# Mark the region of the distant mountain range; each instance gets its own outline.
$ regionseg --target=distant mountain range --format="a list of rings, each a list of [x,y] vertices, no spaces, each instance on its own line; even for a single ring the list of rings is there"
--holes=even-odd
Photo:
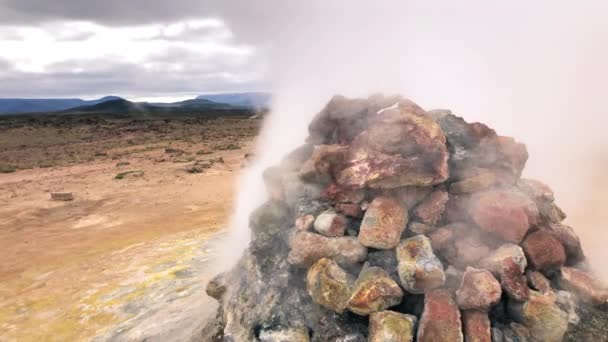
[[[132,102],[117,96],[108,96],[96,100],[66,99],[0,99],[0,115],[17,114],[56,113],[64,114],[77,113],[132,113],[184,111],[219,110],[226,110],[261,109],[269,107],[271,95],[268,93],[256,92],[248,93],[235,93],[202,95],[194,99],[171,103],[160,103]]]

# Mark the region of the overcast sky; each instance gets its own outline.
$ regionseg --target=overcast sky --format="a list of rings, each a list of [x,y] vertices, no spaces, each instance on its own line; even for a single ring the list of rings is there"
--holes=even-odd
[[[153,97],[178,98],[209,92],[265,90],[268,86],[266,78],[267,64],[266,47],[270,42],[256,33],[251,18],[265,12],[263,2],[257,6],[241,5],[238,1],[162,0],[132,0],[128,1],[108,0],[0,0],[0,97],[94,97],[114,94],[135,99],[144,99]]]

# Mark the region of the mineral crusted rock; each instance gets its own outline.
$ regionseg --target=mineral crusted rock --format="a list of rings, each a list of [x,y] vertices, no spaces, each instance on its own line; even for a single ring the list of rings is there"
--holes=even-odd
[[[336,237],[343,236],[345,232],[347,223],[346,219],[343,215],[339,214],[332,210],[327,210],[319,215],[316,219],[314,223],[314,227],[316,231],[323,235],[330,237]]]
[[[318,261],[308,270],[307,277],[307,290],[314,302],[328,309],[338,313],[342,313],[348,305],[352,284],[352,280],[348,274],[335,262],[331,259],[323,258]]]
[[[392,279],[396,281],[396,282],[400,282],[398,271],[398,263],[395,250],[373,250],[368,253],[366,261],[370,266],[374,266],[379,267],[383,269],[388,272]]]
[[[558,290],[555,295],[555,302],[563,311],[567,313],[569,323],[575,325],[580,323],[580,318],[577,312],[578,305],[577,302],[577,297],[571,292],[562,290]]]
[[[365,197],[365,193],[363,189],[359,188],[346,188],[332,182],[325,188],[322,194],[322,198],[332,203],[337,203],[335,204],[344,203],[358,204],[363,201]]]
[[[487,312],[472,310],[466,310],[462,312],[463,329],[464,333],[465,341],[470,342],[492,342],[491,329],[491,325],[489,317]]]
[[[432,249],[430,240],[423,235],[419,235],[402,241],[397,248],[398,270],[402,286],[409,292],[417,294],[423,293],[441,286],[445,283],[445,276],[443,267],[440,261],[434,254]]]
[[[392,311],[383,311],[375,313],[370,316],[369,335],[368,342],[413,342],[414,338],[416,321],[417,321],[415,316],[400,313]]]
[[[338,173],[337,178],[338,183],[347,186],[379,188],[396,188],[404,186],[424,186],[442,183],[448,178],[448,153],[445,142],[445,138],[438,124],[433,121],[427,114],[418,107],[409,103],[399,102],[380,111],[370,119],[367,130],[358,135],[353,141],[343,169]]]
[[[474,194],[470,202],[469,214],[472,220],[482,229],[506,241],[518,243],[523,239],[531,225],[537,224],[538,214],[538,210],[535,203],[522,194],[511,190],[491,190],[484,192]]]
[[[347,147],[340,145],[319,145],[314,147],[311,157],[302,165],[298,175],[305,181],[321,183],[329,183],[332,178],[332,168],[341,163],[347,151]]]
[[[313,226],[315,219],[316,218],[312,215],[308,214],[309,215],[303,215],[297,218],[295,222],[295,226],[297,230],[302,231],[310,231]]]
[[[445,289],[435,289],[425,294],[424,305],[424,309],[418,329],[417,338],[417,342],[463,342],[463,336],[460,311],[450,293]]]
[[[465,310],[472,310],[487,311],[499,302],[501,297],[501,285],[490,272],[486,270],[467,267],[460,287],[456,292],[456,301],[460,309]]]
[[[540,230],[531,234],[523,241],[522,245],[529,263],[533,269],[543,271],[549,271],[556,270],[563,266],[566,260],[565,250],[564,250],[563,246],[551,233],[544,230]]]
[[[310,340],[309,334],[306,328],[286,328],[288,329],[276,330],[261,330],[259,338],[260,342],[309,342]]]
[[[369,206],[362,221],[358,238],[363,245],[379,249],[391,249],[396,247],[399,243],[402,233],[406,227],[408,217],[407,210],[393,199],[388,197],[376,197]]]
[[[358,204],[346,203],[339,203],[335,205],[336,210],[346,216],[352,217],[359,218],[363,216],[363,211],[361,207],[362,206]]]
[[[430,225],[436,225],[440,220],[444,210],[446,204],[448,200],[448,192],[441,190],[437,190],[433,192],[425,199],[415,208],[414,213],[418,220],[423,223]]]
[[[448,251],[443,253],[448,262],[458,267],[463,268],[471,265],[475,265],[479,260],[484,258],[491,253],[491,248],[483,242],[479,235],[473,232],[471,235],[466,235],[456,239],[452,242]]]
[[[450,185],[450,192],[454,194],[462,194],[479,192],[487,189],[501,182],[494,171],[487,169],[476,169],[474,175],[470,175],[466,178],[459,181],[455,182]]]
[[[487,257],[480,262],[480,267],[489,270],[500,279],[502,289],[512,298],[519,301],[523,301],[528,299],[529,289],[527,285],[526,278],[523,274],[527,266],[527,262],[523,250],[518,246],[514,244],[504,244]]]
[[[440,227],[429,234],[429,236],[433,250],[438,251],[442,250],[449,246],[453,240],[455,235],[454,231],[447,227]]]
[[[367,248],[360,243],[355,237],[342,237],[330,238],[318,234],[307,232],[299,232],[294,235],[290,242],[291,250],[288,257],[289,264],[299,267],[308,267],[320,259],[325,258],[329,258],[343,265],[355,264],[364,261],[367,255]]]
[[[567,314],[560,309],[552,299],[535,291],[530,291],[530,296],[529,300],[524,302],[509,301],[509,312],[515,320],[527,327],[536,341],[556,342],[561,342],[568,327],[568,319]]]
[[[399,286],[383,268],[373,267],[364,267],[354,285],[351,296],[348,303],[348,309],[356,314],[365,316],[377,312],[382,311],[401,303],[404,294],[402,290]]]
[[[608,288],[603,284],[593,275],[587,272],[575,268],[567,267],[561,267],[561,275],[559,279],[559,283],[562,288],[572,291],[576,294],[583,300],[594,305],[599,305],[607,303],[608,299]]]

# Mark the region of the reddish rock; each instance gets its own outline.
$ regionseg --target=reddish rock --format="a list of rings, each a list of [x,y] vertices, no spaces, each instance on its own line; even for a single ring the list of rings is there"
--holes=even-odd
[[[424,308],[418,329],[417,338],[417,342],[463,342],[463,336],[460,312],[452,296],[448,290],[444,289],[435,289],[425,294],[424,304]]]
[[[338,313],[342,313],[348,305],[352,284],[352,279],[337,263],[330,259],[324,258],[319,260],[308,270],[307,277],[307,289],[308,293],[312,298],[314,302],[328,309]]]
[[[392,197],[396,199],[401,205],[407,208],[414,208],[432,192],[433,188],[429,186],[425,187],[419,186],[407,186],[389,190]]]
[[[448,154],[445,137],[442,132],[440,127],[425,113],[412,106],[400,102],[396,105],[385,109],[371,117],[368,129],[362,133],[353,141],[343,169],[338,173],[336,178],[338,183],[345,186],[360,187],[367,186],[371,188],[389,189],[412,185],[417,186],[435,185],[444,182],[448,177]]]
[[[601,281],[593,275],[587,272],[577,269],[569,267],[562,267],[561,271],[561,275],[559,279],[559,286],[573,292],[579,296],[584,301],[596,305],[605,304],[608,300],[608,287],[601,283]]]
[[[365,260],[367,256],[367,248],[360,243],[355,237],[341,237],[331,238],[309,232],[298,232],[292,238],[290,242],[291,251],[288,256],[288,262],[293,265],[299,267],[309,267],[318,260],[322,258],[329,258],[343,265],[350,265],[359,263]]]
[[[303,180],[311,182],[325,183],[330,181],[333,170],[337,165],[341,164],[345,156],[347,150],[347,146],[337,145],[319,145],[314,147],[311,157],[300,167],[299,175]]]
[[[492,342],[491,329],[491,324],[487,312],[472,310],[467,310],[462,312],[462,317],[465,341],[470,342]]]
[[[445,276],[441,262],[433,253],[430,240],[421,234],[416,236],[405,240],[400,243],[396,250],[398,263],[398,272],[402,286],[410,293],[420,294],[441,286],[445,283]]]
[[[528,270],[526,273],[526,277],[531,288],[545,295],[551,295],[556,296],[552,288],[549,280],[541,273],[537,271]]]
[[[397,203],[394,199],[387,197],[376,197],[369,206],[362,221],[358,238],[363,245],[379,249],[391,249],[396,247],[400,240],[401,234],[404,230],[406,226],[408,218],[407,210]]]
[[[527,232],[531,225],[536,224],[538,219],[538,210],[535,203],[520,193],[510,190],[493,190],[473,195],[468,212],[472,220],[482,229],[506,241],[519,243]]]
[[[314,223],[314,227],[316,231],[323,235],[330,237],[336,237],[343,236],[345,232],[346,228],[347,222],[346,218],[342,215],[337,213],[332,210],[327,210],[319,215],[316,219]]]
[[[414,338],[415,328],[417,320],[415,316],[400,313],[392,311],[384,311],[375,313],[370,316],[369,331],[369,342],[413,342]]]
[[[474,232],[470,232],[471,235],[466,235],[453,241],[449,252],[445,254],[447,261],[456,266],[462,268],[472,265],[474,265],[480,260],[491,254],[491,249],[481,239],[479,235]]]
[[[348,303],[349,310],[359,315],[367,315],[384,310],[401,303],[404,294],[399,286],[390,276],[386,271],[378,267],[364,267],[359,276],[353,288],[351,296]]]
[[[412,233],[419,235],[419,234],[426,235],[427,235],[432,232],[436,228],[433,226],[418,222],[410,222],[408,228]]]
[[[459,181],[455,182],[450,185],[450,193],[455,194],[460,194],[480,192],[500,183],[500,180],[496,174],[496,173],[489,169],[475,169],[475,174],[466,176],[460,176],[465,178]]]
[[[347,216],[352,217],[359,218],[363,216],[363,211],[361,207],[362,206],[358,204],[346,203],[339,203],[335,205],[335,209],[339,212]]]
[[[454,238],[454,231],[446,227],[441,227],[429,234],[429,236],[433,250],[437,251],[441,251],[449,245],[450,245]]]
[[[523,192],[530,198],[537,202],[542,201],[548,201],[553,202],[555,198],[554,199],[554,194],[550,187],[543,183],[537,180],[529,179],[520,179],[517,184],[517,187]]]
[[[512,244],[504,244],[479,263],[481,267],[486,269],[493,273],[500,281],[502,289],[513,299],[520,301],[527,300],[529,295],[529,289],[527,285],[526,278],[523,274],[527,266],[527,262],[523,250],[519,246]]]
[[[324,190],[321,197],[333,203],[349,203],[358,204],[363,201],[365,197],[364,190],[359,188],[345,188],[341,187],[335,183],[330,183]]]
[[[445,287],[454,292],[460,287],[463,278],[464,272],[461,271],[457,269],[453,266],[449,265],[445,271],[446,280],[445,285]]]
[[[550,223],[545,226],[541,227],[549,231],[553,234],[553,235],[562,245],[566,254],[566,258],[567,264],[572,265],[576,264],[584,260],[585,258],[579,238],[571,227],[556,223]]]
[[[555,270],[563,266],[566,260],[566,257],[564,249],[562,245],[551,233],[544,230],[539,230],[529,235],[522,244],[524,251],[531,266],[536,270]]]
[[[499,302],[502,293],[500,284],[489,271],[481,269],[475,269],[467,266],[460,288],[456,292],[456,301],[461,310],[472,310],[487,311]]]
[[[307,214],[309,215],[303,215],[298,217],[295,222],[295,226],[298,231],[310,231],[313,226],[315,219],[316,218],[312,215]]]
[[[550,342],[561,342],[568,328],[568,318],[566,313],[559,309],[552,298],[543,295],[535,291],[530,291],[529,300],[523,302],[517,301],[509,301],[508,310],[512,318],[526,327],[530,333],[537,341]]]
[[[432,193],[418,205],[414,211],[415,216],[417,217],[420,222],[430,225],[436,225],[439,221],[443,213],[446,204],[448,200],[448,193],[442,190],[437,190]]]

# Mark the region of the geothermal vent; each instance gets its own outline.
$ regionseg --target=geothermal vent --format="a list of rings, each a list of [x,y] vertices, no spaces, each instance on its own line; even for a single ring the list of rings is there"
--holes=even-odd
[[[415,341],[424,342],[489,341],[608,341],[606,306],[608,292],[587,268],[578,237],[571,228],[562,224],[565,214],[556,206],[551,188],[538,181],[520,178],[528,156],[525,145],[500,135],[482,123],[469,123],[445,110],[426,111],[403,97],[372,96],[368,99],[349,99],[336,95],[312,121],[306,143],[285,157],[281,164],[265,171],[264,180],[271,198],[250,216],[253,239],[236,267],[210,281],[206,292],[221,303],[216,320],[206,328],[215,335],[207,340],[284,342],[313,341]]]

